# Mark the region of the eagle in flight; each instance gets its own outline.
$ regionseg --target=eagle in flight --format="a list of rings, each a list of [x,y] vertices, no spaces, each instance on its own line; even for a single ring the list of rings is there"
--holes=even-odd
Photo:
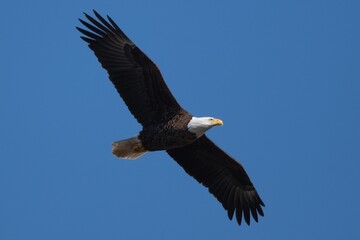
[[[88,29],[76,28],[83,34],[82,38],[94,53],[103,67],[108,73],[111,81],[130,111],[143,128],[136,136],[113,143],[113,154],[120,158],[127,159],[137,159],[147,152],[164,150],[191,176],[208,189],[224,207],[230,220],[235,216],[240,226],[243,217],[248,226],[250,222],[250,213],[255,221],[258,222],[258,215],[264,216],[262,208],[264,204],[242,165],[212,142],[205,134],[206,131],[215,126],[223,125],[222,120],[211,117],[195,117],[181,107],[167,86],[157,66],[132,42],[108,15],[106,20],[94,10],[95,18],[85,14],[88,22],[78,19]]]

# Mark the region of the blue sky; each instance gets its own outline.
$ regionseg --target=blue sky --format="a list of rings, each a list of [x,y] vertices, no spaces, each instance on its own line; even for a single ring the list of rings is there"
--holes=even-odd
[[[0,239],[266,239],[360,239],[359,217],[360,121],[360,1],[240,1],[216,1],[34,1],[10,1],[2,4],[0,105]],[[140,132],[140,127],[128,111],[93,54],[81,40],[75,28],[83,12],[91,13],[92,9],[111,16],[135,43],[156,62],[173,93],[185,109],[198,116],[213,116],[223,119],[225,127],[212,129],[207,135],[243,164],[265,203],[265,216],[256,224],[238,226],[235,221],[229,221],[223,208],[207,190],[190,177],[164,152],[149,153],[137,161],[118,160],[110,154],[112,141],[130,137]]]

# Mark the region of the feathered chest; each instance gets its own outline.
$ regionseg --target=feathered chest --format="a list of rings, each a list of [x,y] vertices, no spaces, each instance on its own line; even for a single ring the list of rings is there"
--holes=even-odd
[[[197,139],[196,134],[192,133],[188,131],[188,124],[191,119],[190,115],[178,115],[168,121],[160,124],[145,127],[140,133],[139,137],[143,145],[148,151],[166,150],[175,148],[182,147],[191,143]]]

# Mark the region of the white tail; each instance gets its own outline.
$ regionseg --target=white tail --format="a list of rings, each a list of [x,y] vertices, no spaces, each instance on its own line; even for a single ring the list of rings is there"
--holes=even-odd
[[[138,136],[136,136],[131,138],[122,140],[115,142],[112,143],[113,148],[112,149],[112,153],[118,157],[120,158],[127,159],[135,160],[143,155],[147,152],[143,146]]]

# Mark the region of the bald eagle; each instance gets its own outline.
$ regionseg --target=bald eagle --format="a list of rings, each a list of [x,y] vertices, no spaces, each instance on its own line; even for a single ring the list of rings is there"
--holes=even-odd
[[[111,81],[135,118],[143,127],[139,134],[133,137],[113,143],[113,154],[120,158],[129,159],[134,159],[138,158],[147,152],[164,150],[191,176],[208,189],[210,193],[214,195],[227,211],[230,221],[236,215],[237,222],[240,226],[243,217],[248,225],[250,224],[250,213],[255,221],[258,222],[258,215],[264,216],[262,208],[264,204],[253,185],[242,165],[217,146],[205,135],[206,131],[215,126],[223,125],[222,120],[211,117],[197,117],[193,116],[181,107],[168,88],[157,66],[132,42],[109,16],[105,19],[94,10],[96,19],[84,13],[89,22],[78,19],[88,30],[76,27],[85,36],[80,36],[95,54],[102,66],[108,73]]]

